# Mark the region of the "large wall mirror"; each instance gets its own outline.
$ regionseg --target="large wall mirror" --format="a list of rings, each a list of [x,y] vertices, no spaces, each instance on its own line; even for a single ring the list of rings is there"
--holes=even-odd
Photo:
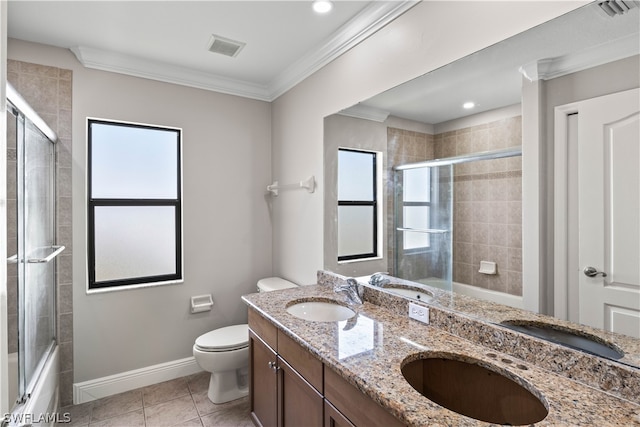
[[[526,302],[530,295],[537,299],[534,311],[636,338],[640,337],[640,202],[638,92],[640,85],[640,8],[634,3],[630,10],[614,10],[607,2],[588,5],[324,118],[325,202],[324,268],[348,276],[362,276],[379,272],[519,308],[532,309]],[[378,153],[382,162],[379,234],[380,250],[376,257],[338,261],[338,149],[363,150]],[[590,106],[582,101],[599,99],[606,110],[627,102],[609,96],[626,96],[629,104],[614,119],[602,118],[600,128],[588,128]],[[587,153],[581,138],[586,132],[601,135],[610,132],[611,140],[593,142],[596,151]],[[600,226],[608,221],[603,230],[587,233],[579,223],[594,211],[599,212],[591,222]],[[540,258],[533,261],[522,255],[533,245],[540,245]],[[596,205],[585,195],[593,189],[602,206]],[[595,267],[595,276],[582,273],[586,266]],[[527,271],[536,271],[536,284],[531,284]],[[600,313],[596,319],[585,318],[585,311]],[[537,235],[527,232],[531,228],[541,229]],[[579,164],[589,157],[594,164]],[[599,287],[611,292],[589,291]],[[590,249],[579,246],[589,240]],[[626,254],[614,260],[613,254]]]

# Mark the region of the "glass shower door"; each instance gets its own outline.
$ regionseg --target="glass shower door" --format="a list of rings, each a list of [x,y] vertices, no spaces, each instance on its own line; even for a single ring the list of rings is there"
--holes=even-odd
[[[54,144],[31,122],[19,114],[16,121],[17,151],[17,176],[16,180],[17,194],[17,222],[18,322],[19,395],[23,397],[29,395],[38,378],[41,369],[55,343],[56,332],[55,282],[55,263],[54,258],[59,248],[55,246],[55,157]]]
[[[394,274],[399,277],[447,290],[452,290],[452,205],[453,165],[425,166],[395,170],[395,239]]]

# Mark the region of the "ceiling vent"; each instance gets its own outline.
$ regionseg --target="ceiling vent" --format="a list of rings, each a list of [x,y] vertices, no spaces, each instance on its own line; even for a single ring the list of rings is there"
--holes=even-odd
[[[631,9],[638,6],[637,1],[627,0],[609,0],[607,1],[603,1],[598,3],[599,7],[607,13],[610,17],[614,17],[618,15],[622,15]]]
[[[246,44],[242,42],[237,41],[226,38],[213,34],[210,40],[208,49],[210,52],[220,54],[231,57],[236,57]]]

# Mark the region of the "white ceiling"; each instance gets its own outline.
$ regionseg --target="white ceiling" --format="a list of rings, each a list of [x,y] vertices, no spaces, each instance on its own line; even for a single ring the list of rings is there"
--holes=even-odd
[[[71,49],[85,66],[264,100],[271,101],[414,5],[415,1],[334,1],[334,9],[324,16],[313,13],[311,0],[303,1],[44,1],[10,0],[8,6],[8,37]],[[246,43],[242,51],[234,58],[208,52],[208,45],[212,34]]]
[[[631,56],[640,54],[640,9],[636,7],[628,11],[625,15],[609,17],[595,2],[494,45],[362,102],[342,114],[382,121],[389,115],[435,125],[458,118],[520,103],[523,76],[519,70],[522,66],[531,78],[545,80]],[[471,110],[462,109],[462,103],[473,100],[478,106]]]

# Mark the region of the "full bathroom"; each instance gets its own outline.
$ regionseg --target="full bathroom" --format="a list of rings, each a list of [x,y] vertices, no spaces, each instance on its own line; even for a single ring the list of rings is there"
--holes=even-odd
[[[61,248],[46,264],[56,269],[48,280],[49,310],[36,317],[50,316],[46,341],[53,344],[37,362],[51,367],[36,376],[52,378],[42,406],[26,413],[54,414],[58,423],[140,425],[166,425],[192,421],[193,425],[307,425],[320,421],[348,425],[422,425],[426,418],[467,425],[568,423],[585,424],[589,408],[612,407],[611,424],[626,425],[640,412],[637,400],[640,345],[634,334],[635,309],[606,302],[608,324],[586,327],[576,303],[580,288],[553,285],[614,277],[606,262],[594,262],[597,277],[584,279],[582,270],[557,268],[577,261],[571,201],[554,182],[575,152],[554,147],[554,108],[586,99],[638,88],[638,47],[632,35],[604,32],[609,37],[631,39],[631,54],[621,40],[605,61],[550,78],[543,68],[516,70],[518,95],[484,111],[428,121],[400,117],[399,109],[382,118],[360,115],[354,106],[380,110],[390,89],[409,81],[409,93],[418,96],[417,85],[451,87],[440,80],[463,68],[463,58],[479,69],[498,54],[489,49],[521,33],[563,18],[570,29],[591,13],[607,27],[606,14],[596,2],[589,11],[568,3],[419,2],[346,2],[344,7],[393,10],[393,18],[314,72],[282,89],[253,84],[240,87],[235,78],[216,80],[174,65],[165,69],[149,58],[99,50],[91,46],[42,40],[22,26],[34,6],[2,5],[0,29],[8,39],[0,55],[7,68],[0,75],[49,129],[51,224],[47,256]],[[339,150],[377,155],[377,212],[373,255],[346,260],[339,246]],[[171,157],[146,188],[169,182],[171,197],[155,196],[144,202],[165,214],[141,222],[126,213],[100,229],[100,212],[126,212],[141,201],[134,196],[97,196],[99,161],[112,161],[103,178],[124,193],[134,188],[135,173],[151,170],[158,157],[146,148],[134,152],[131,142],[100,158],[98,127],[162,135]],[[1,412],[9,413],[35,391],[23,373],[28,350],[19,347],[27,331],[20,303],[29,285],[19,279],[23,262],[6,263],[6,292],[0,292],[0,332]],[[430,369],[422,360],[436,360],[440,370],[455,363],[454,375],[476,375],[466,363],[484,368],[525,388],[497,385],[506,400],[519,395],[532,419],[491,417],[498,410],[458,407],[459,400],[478,398],[474,395],[435,402],[420,371]],[[620,359],[602,358],[503,327],[515,319],[537,325],[546,321],[593,336],[625,353]],[[19,147],[9,137],[19,135],[7,110],[6,147],[6,256],[20,254],[19,179]],[[106,22],[137,13],[156,13],[157,2],[118,2],[121,12],[96,2]],[[302,416],[290,408],[286,386],[296,396],[313,401]],[[385,283],[426,297],[401,296],[375,285],[374,272]],[[587,390],[598,390],[577,409],[567,407],[568,398]],[[116,273],[96,267],[103,250],[110,250],[107,262],[117,261]],[[181,15],[180,6],[168,1],[157,20]],[[368,419],[344,402],[359,402],[380,418]],[[412,307],[427,317],[431,326],[407,317]],[[566,360],[579,360],[563,374],[556,369]],[[224,61],[240,60],[253,49],[249,42],[237,56]],[[556,209],[564,199],[569,204],[563,220]],[[604,366],[600,376],[583,374],[593,366]],[[612,19],[636,18],[639,7]],[[567,172],[569,194],[579,181]],[[233,9],[231,2],[201,2],[206,9],[218,3]],[[162,261],[145,266],[144,261],[160,253]],[[457,82],[480,82],[475,73]],[[444,380],[436,387],[450,390]],[[373,369],[361,368],[368,359]]]

